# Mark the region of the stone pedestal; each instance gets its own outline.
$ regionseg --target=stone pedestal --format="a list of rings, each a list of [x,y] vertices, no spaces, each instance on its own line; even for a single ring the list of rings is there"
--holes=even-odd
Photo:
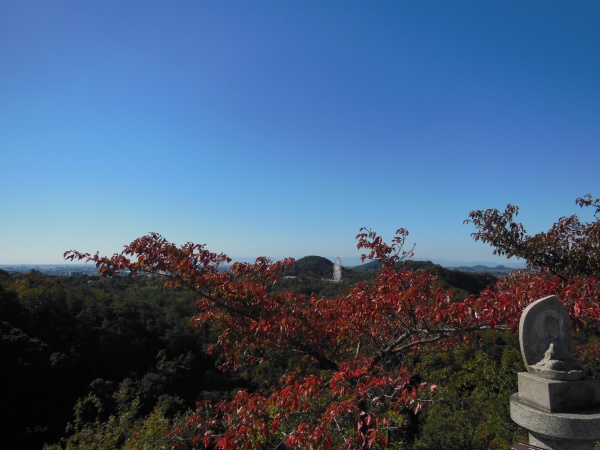
[[[570,356],[571,331],[569,314],[565,306],[553,295],[533,302],[524,310],[519,323],[519,340],[524,363],[528,373],[518,373],[519,392],[510,397],[510,413],[512,420],[529,431],[529,444],[548,450],[593,450],[594,442],[600,440],[600,382],[585,375],[580,363]]]
[[[532,374],[525,372],[520,372],[518,375],[518,388],[520,400],[552,413],[557,412],[572,412],[585,410],[596,407],[600,407],[600,382],[592,377],[574,381],[561,381],[548,379]]]
[[[600,408],[589,409],[584,411],[572,412],[556,412],[552,413],[545,409],[534,406],[520,398],[520,392],[510,396],[510,413],[512,420],[529,431],[529,444],[551,450],[593,450],[594,442],[600,439]]]

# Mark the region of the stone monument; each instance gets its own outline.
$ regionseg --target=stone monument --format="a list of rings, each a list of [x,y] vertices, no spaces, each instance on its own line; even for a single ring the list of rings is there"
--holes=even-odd
[[[533,302],[523,311],[519,326],[519,338],[521,351],[527,372],[518,373],[518,392],[512,395],[510,401],[510,416],[515,422],[529,431],[529,443],[544,449],[555,450],[592,450],[596,440],[600,440],[600,383],[595,379],[585,376],[580,363],[570,356],[571,331],[570,318],[565,306],[552,295]]]
[[[333,274],[332,281],[336,283],[340,282],[342,278],[342,268],[341,261],[339,257],[337,257],[334,263],[333,268]]]

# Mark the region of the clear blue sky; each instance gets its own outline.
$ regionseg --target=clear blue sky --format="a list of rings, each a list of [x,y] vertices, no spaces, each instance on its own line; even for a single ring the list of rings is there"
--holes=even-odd
[[[365,225],[390,238],[398,226],[408,229],[418,257],[468,261],[495,261],[489,246],[471,241],[472,226],[462,224],[470,210],[517,204],[528,232],[546,230],[559,216],[580,212],[573,200],[587,193],[600,197],[600,1],[278,1],[34,1],[0,0],[0,263],[57,263],[67,249],[113,254],[135,238],[154,230],[175,243],[198,242],[233,256],[357,256],[355,234]]]

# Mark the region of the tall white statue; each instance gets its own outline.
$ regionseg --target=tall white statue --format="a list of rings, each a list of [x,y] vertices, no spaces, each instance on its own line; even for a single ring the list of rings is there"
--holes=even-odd
[[[337,283],[341,281],[342,277],[342,268],[341,261],[339,257],[337,257],[334,263],[333,268],[333,276],[332,281]]]

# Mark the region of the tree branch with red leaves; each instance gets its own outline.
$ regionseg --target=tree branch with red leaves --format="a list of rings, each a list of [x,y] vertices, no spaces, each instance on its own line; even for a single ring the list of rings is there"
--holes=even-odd
[[[480,240],[494,247],[494,254],[525,259],[529,268],[546,270],[566,280],[576,276],[592,275],[600,271],[600,199],[593,199],[589,194],[575,200],[580,207],[595,207],[595,220],[591,222],[582,222],[577,215],[562,217],[550,227],[548,231],[532,235],[527,234],[523,224],[515,221],[519,208],[509,204],[503,212],[493,209],[472,211],[464,223],[472,223],[478,231],[471,234],[475,240]]]
[[[241,390],[230,400],[200,403],[183,428],[173,431],[173,449],[202,448],[232,449],[237,448],[371,448],[376,443],[387,445],[387,433],[394,411],[418,411],[434,394],[435,387],[425,382],[415,383],[414,356],[423,351],[445,351],[478,330],[501,327],[514,330],[524,307],[530,302],[545,295],[555,294],[565,302],[581,327],[599,322],[598,297],[600,286],[596,278],[582,277],[569,284],[546,273],[516,275],[501,281],[495,287],[461,301],[451,301],[452,293],[438,286],[428,272],[407,270],[402,264],[413,252],[403,250],[408,232],[400,228],[389,246],[374,232],[362,228],[356,245],[369,251],[362,258],[377,258],[383,262],[372,285],[357,284],[345,295],[332,299],[276,292],[272,288],[291,260],[275,262],[261,257],[253,263],[234,263],[228,271],[221,268],[231,260],[225,255],[210,252],[200,245],[190,243],[178,247],[155,233],[136,240],[110,258],[70,251],[64,257],[94,262],[103,276],[150,273],[165,275],[167,288],[178,287],[191,290],[197,295],[198,314],[191,321],[196,324],[209,323],[219,325],[221,335],[209,351],[221,356],[223,371],[239,371],[262,365],[265,355],[279,355],[282,359],[297,354],[302,360],[302,369],[286,373],[279,382],[250,392]]]

